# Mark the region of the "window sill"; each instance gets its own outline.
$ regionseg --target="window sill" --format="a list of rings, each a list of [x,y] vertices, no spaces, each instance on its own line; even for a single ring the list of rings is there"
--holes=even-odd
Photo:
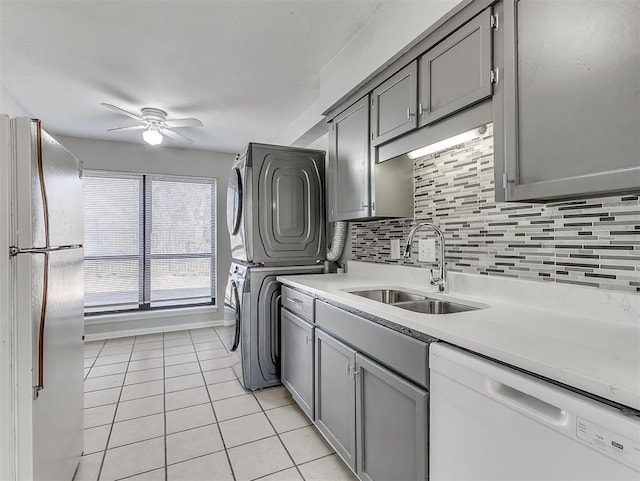
[[[107,323],[132,321],[173,317],[179,316],[200,315],[204,315],[218,312],[218,306],[197,306],[192,307],[143,311],[115,313],[100,315],[85,316],[85,325],[95,325]]]

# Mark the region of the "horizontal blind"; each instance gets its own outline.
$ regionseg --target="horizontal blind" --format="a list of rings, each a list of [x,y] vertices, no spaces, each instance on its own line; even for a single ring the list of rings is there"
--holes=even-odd
[[[85,313],[92,314],[127,310],[146,309],[215,303],[215,286],[216,186],[215,179],[94,171],[86,171],[84,184],[85,240]]]
[[[84,240],[85,262],[85,312],[111,311],[138,308],[141,302],[140,287],[142,283],[143,243],[143,186],[143,179],[142,175],[92,171],[86,171],[84,177]]]
[[[147,227],[150,233],[149,257],[150,283],[150,307],[158,307],[172,305],[185,305],[211,302],[215,295],[215,182],[211,179],[169,176],[147,176],[147,201],[148,207]]]

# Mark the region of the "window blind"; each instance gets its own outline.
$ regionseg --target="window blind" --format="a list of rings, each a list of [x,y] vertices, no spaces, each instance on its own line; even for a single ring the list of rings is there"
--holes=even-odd
[[[85,228],[85,313],[90,314],[139,309],[147,309],[215,303],[215,237],[216,185],[214,179],[91,171],[86,171],[84,186]]]

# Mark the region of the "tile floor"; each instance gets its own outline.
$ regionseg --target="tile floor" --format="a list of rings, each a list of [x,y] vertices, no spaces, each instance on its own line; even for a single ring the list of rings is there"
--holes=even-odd
[[[206,328],[196,330],[154,334],[85,343],[85,450],[74,481],[103,481],[125,479],[140,481],[210,480],[319,481],[355,481],[355,477],[319,434],[282,386],[256,392],[245,391],[234,374],[228,354],[221,340],[225,334],[224,328]]]

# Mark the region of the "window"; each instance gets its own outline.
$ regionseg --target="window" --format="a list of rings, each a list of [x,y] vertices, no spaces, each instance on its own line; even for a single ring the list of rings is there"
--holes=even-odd
[[[85,171],[84,185],[85,309],[86,314],[209,304],[215,304],[215,211],[216,185],[214,179],[92,171]]]

